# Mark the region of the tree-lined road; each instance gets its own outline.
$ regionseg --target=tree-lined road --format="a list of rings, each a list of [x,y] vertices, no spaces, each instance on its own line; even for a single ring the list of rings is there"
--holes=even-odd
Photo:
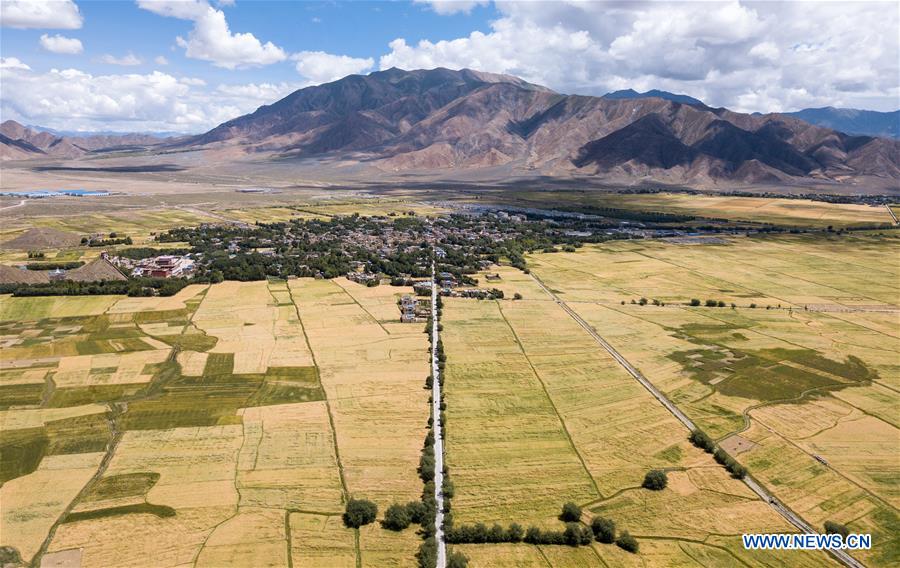
[[[446,546],[443,528],[444,515],[443,506],[443,450],[442,425],[440,420],[441,382],[440,371],[438,365],[437,347],[439,339],[439,321],[437,307],[437,296],[438,290],[435,279],[435,270],[434,263],[432,263],[431,295],[432,327],[432,351],[431,355],[432,377],[432,417],[434,441],[434,476],[436,507],[435,520],[435,538],[437,545],[436,568],[446,568]]]

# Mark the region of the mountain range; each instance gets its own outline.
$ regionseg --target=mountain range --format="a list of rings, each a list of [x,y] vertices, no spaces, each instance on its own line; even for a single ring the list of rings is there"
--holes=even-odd
[[[0,124],[0,159],[7,160],[13,159],[52,158],[63,158],[68,159],[77,158],[93,152],[128,150],[157,145],[168,140],[147,134],[99,134],[72,136],[59,134],[48,130],[24,126],[13,120],[8,120]]]
[[[537,175],[590,176],[614,179],[645,179],[694,185],[723,182],[770,183],[812,179],[851,183],[870,176],[890,183],[900,178],[900,141],[880,137],[851,135],[785,114],[744,114],[707,106],[695,98],[658,91],[620,91],[601,97],[561,94],[518,78],[469,70],[439,69],[407,71],[394,68],[365,75],[352,75],[330,83],[301,89],[274,103],[224,123],[203,134],[165,141],[110,139],[105,144],[151,144],[165,152],[201,151],[210,160],[313,159],[341,164],[367,164],[385,172],[452,170],[498,167]],[[82,138],[49,140],[45,132],[17,138],[3,124],[3,145],[24,152],[40,151],[61,156],[91,151]]]

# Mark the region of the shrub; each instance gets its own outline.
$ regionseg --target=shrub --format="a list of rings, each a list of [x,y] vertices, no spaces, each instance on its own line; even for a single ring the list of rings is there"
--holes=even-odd
[[[705,303],[706,307],[716,307],[718,303],[716,300],[712,299],[708,299]]]
[[[568,502],[563,505],[561,514],[559,518],[565,522],[579,522],[582,515],[582,509],[576,503]]]
[[[540,541],[542,536],[541,531],[538,527],[532,526],[528,528],[528,529],[524,537],[524,542],[532,544],[538,544]]]
[[[437,562],[437,545],[434,537],[428,537],[420,546],[416,556],[420,568],[433,568]]]
[[[463,553],[453,551],[448,555],[446,564],[447,568],[466,568],[468,565],[468,559]]]
[[[701,303],[699,299],[691,299],[690,304],[690,305],[695,307],[700,306]]]
[[[726,305],[724,301],[719,300],[717,303],[717,307],[725,307]]]
[[[661,470],[654,469],[649,471],[645,476],[642,487],[652,490],[661,490],[665,488],[667,484],[667,476],[665,472]]]
[[[754,303],[751,303],[749,307],[752,309],[754,309],[758,306]]]
[[[382,523],[382,526],[387,529],[395,531],[401,531],[407,528],[411,522],[408,506],[397,504],[396,503],[389,506],[385,513],[385,517]]]
[[[850,533],[849,528],[845,525],[836,522],[830,521],[825,521],[824,526],[826,534],[838,534],[842,535],[845,539]]]
[[[572,546],[578,546],[582,544],[583,536],[584,534],[582,530],[584,527],[578,523],[574,522],[566,523],[566,527],[563,533],[565,544]],[[585,544],[589,544],[591,542],[592,538],[588,531],[588,538]]]
[[[522,294],[517,292],[514,295],[513,299],[516,300],[522,300],[523,298]]]
[[[420,524],[427,518],[427,507],[422,501],[411,501],[406,506],[407,511],[411,523]]]
[[[642,297],[638,300],[638,304],[642,306],[645,306],[648,302],[647,298],[643,297]]]
[[[502,526],[496,523],[486,532],[486,538],[487,542],[494,543],[501,543],[505,541],[506,536],[506,532]]]
[[[591,528],[597,541],[603,543],[613,543],[615,540],[615,535],[616,531],[614,521],[603,517],[594,517],[591,524]]]
[[[347,527],[354,528],[369,524],[375,521],[377,514],[377,505],[368,500],[358,499],[350,499],[347,504],[343,519],[344,523]]]
[[[516,542],[521,542],[524,536],[524,531],[522,527],[516,523],[512,523],[507,530],[506,535],[506,541],[515,543]]]
[[[616,541],[617,546],[629,552],[633,553],[637,553],[639,549],[639,545],[636,539],[632,536],[625,530],[619,537]]]

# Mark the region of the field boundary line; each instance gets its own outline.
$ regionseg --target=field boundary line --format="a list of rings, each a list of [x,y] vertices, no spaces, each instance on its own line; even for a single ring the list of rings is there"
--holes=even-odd
[[[336,428],[330,403],[327,392],[323,387],[323,391],[325,395],[324,399],[332,435],[332,442],[335,453],[339,476],[341,482],[343,495],[345,502],[349,503],[350,495],[345,478],[343,465],[341,460],[339,448],[337,440]],[[305,341],[315,368],[316,377],[320,385],[322,385],[320,368],[318,364],[301,316],[299,308],[294,297],[289,283],[288,289]],[[359,531],[358,527],[355,531],[356,564],[357,568],[360,568],[362,564],[361,557],[361,551],[359,541]]]
[[[529,273],[532,279],[549,295],[622,366],[652,394],[657,400],[691,431],[697,429],[693,422],[629,362],[603,338],[599,335],[595,329],[546,286],[535,274]],[[805,533],[816,533],[815,529],[810,525],[798,514],[779,501],[761,484],[750,475],[742,479],[748,487],[791,524]],[[826,551],[844,565],[853,568],[861,568],[865,566],[842,550],[830,549]]]
[[[566,437],[572,450],[578,458],[596,493],[602,501],[604,494],[600,490],[595,479],[574,442],[563,417],[560,413],[542,378],[529,357],[518,335],[504,313],[499,300],[495,300],[500,314],[513,336],[523,356],[528,363],[535,377],[541,386],[546,397],[558,419]]]

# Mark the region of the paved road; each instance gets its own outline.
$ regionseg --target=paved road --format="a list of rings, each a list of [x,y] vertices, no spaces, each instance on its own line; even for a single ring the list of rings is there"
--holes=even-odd
[[[695,424],[662,393],[604,339],[592,327],[553,292],[535,275],[531,274],[536,283],[607,351],[623,368],[637,380],[669,411],[690,430],[696,429]],[[747,475],[743,480],[750,489],[784,518],[793,525],[805,533],[814,533],[818,532],[803,519],[778,501],[764,487],[751,477]],[[864,568],[864,566],[845,552],[840,550],[828,550],[830,554],[846,566],[854,568]]]
[[[438,289],[435,282],[435,268],[432,262],[432,295],[431,299],[432,317],[432,375],[433,379],[432,406],[435,464],[435,472],[434,476],[436,507],[435,524],[435,537],[437,544],[437,568],[446,568],[446,543],[444,538],[443,523],[444,519],[442,486],[443,482],[443,450],[442,427],[440,420],[441,383],[436,349],[439,339],[437,301]]]

